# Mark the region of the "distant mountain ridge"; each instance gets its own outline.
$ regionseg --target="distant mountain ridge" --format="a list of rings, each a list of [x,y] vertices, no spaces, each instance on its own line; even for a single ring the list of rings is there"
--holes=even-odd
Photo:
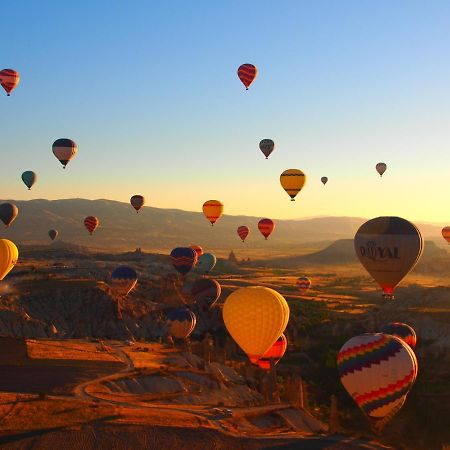
[[[296,247],[315,242],[331,243],[339,239],[352,238],[360,225],[368,219],[353,217],[324,217],[300,220],[275,220],[276,229],[266,242],[257,229],[257,224],[261,217],[224,215],[212,228],[201,212],[145,207],[137,214],[130,204],[116,201],[101,199],[97,200],[75,199],[49,200],[36,199],[27,201],[1,200],[14,202],[19,207],[19,214],[15,222],[1,233],[2,237],[11,239],[19,245],[40,245],[49,244],[48,230],[54,228],[59,231],[59,239],[66,242],[99,250],[112,250],[116,251],[133,250],[138,247],[144,250],[166,250],[178,246],[198,244],[210,250],[219,249],[242,249],[244,245],[253,248],[284,248],[292,250]],[[88,215],[98,216],[101,226],[91,237],[84,227],[83,220]],[[439,237],[440,227],[427,224],[417,224],[426,238]],[[250,234],[245,244],[241,243],[235,230],[241,225],[250,226]]]

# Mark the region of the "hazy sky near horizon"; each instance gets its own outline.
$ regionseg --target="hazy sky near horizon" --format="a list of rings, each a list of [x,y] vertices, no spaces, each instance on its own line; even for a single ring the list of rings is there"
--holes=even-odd
[[[9,98],[0,92],[0,198],[105,198],[126,201],[134,194],[143,194],[150,206],[200,211],[204,201],[217,198],[225,204],[225,213],[290,219],[320,215],[359,216],[398,215],[414,221],[450,222],[446,191],[450,176],[450,36],[448,32],[450,1],[267,1],[102,1],[14,1],[3,5],[0,20],[3,38],[0,68],[13,68],[21,72],[21,83]],[[279,173],[288,168],[301,168],[309,178],[294,204],[279,185]],[[78,142],[79,152],[65,171],[51,152],[52,141],[65,136]],[[248,62],[259,67],[259,75],[247,93],[235,74],[239,65]],[[35,170],[41,178],[30,193],[19,178],[24,170]],[[273,138],[277,147],[267,162],[257,146],[262,138]],[[385,161],[389,167],[382,179],[376,174],[375,163]],[[330,179],[325,188],[319,180],[323,175]]]

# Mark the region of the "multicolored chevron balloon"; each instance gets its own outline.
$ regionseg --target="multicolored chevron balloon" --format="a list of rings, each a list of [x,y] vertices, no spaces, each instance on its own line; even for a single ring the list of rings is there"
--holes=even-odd
[[[337,365],[342,384],[360,408],[374,424],[379,421],[383,421],[383,426],[401,407],[417,376],[418,367],[416,358],[411,348],[402,341],[396,337],[379,333],[371,333],[354,337],[345,343],[338,354]]]
[[[189,247],[178,247],[173,249],[170,255],[174,268],[183,276],[187,274],[196,264],[198,259],[197,254],[195,250]]]
[[[309,278],[305,276],[301,276],[303,277],[299,277],[296,282],[296,286],[303,292],[307,290],[311,287],[311,282]]]
[[[396,322],[392,322],[394,323],[389,323],[382,326],[380,330],[382,333],[392,335],[397,337],[408,344],[412,348],[416,347],[417,341],[417,336],[415,330],[410,326],[404,323]]]

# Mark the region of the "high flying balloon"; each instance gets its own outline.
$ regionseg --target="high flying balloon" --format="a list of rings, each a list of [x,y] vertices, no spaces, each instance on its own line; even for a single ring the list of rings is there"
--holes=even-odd
[[[387,168],[387,165],[385,163],[381,162],[376,164],[376,170],[379,174],[381,178],[383,174],[384,174]]]
[[[326,184],[328,181],[328,177],[324,177],[326,176],[322,177],[321,178],[321,182],[324,184],[322,185],[326,185]]]
[[[213,307],[216,302],[220,296],[221,292],[221,287],[219,283],[215,280],[210,278],[200,278],[195,280],[191,287],[191,294],[194,299],[198,305],[209,308]]]
[[[95,230],[96,230],[100,223],[98,218],[94,216],[89,216],[84,219],[84,223],[85,227],[89,232],[92,235]]]
[[[18,72],[12,69],[4,69],[0,71],[0,83],[6,92],[8,97],[9,95],[10,97],[11,92],[16,88],[19,83],[20,79],[20,76]]]
[[[239,226],[237,229],[237,233],[242,242],[245,242],[245,240],[249,234],[250,230],[247,226]]]
[[[223,213],[224,206],[223,205],[220,201],[216,200],[207,200],[203,205],[203,212],[205,216],[210,222],[212,226],[214,225],[217,220],[219,220]]]
[[[246,89],[246,91],[255,79],[258,73],[258,69],[253,64],[245,63],[247,64],[242,64],[238,69],[237,73],[239,78],[244,85]]]
[[[398,322],[393,322],[382,326],[380,330],[381,333],[396,336],[407,344],[412,348],[416,347],[417,341],[417,336],[415,330],[410,326],[404,323]]]
[[[2,203],[4,204],[0,204],[0,219],[5,225],[5,227],[9,227],[14,221],[18,215],[18,209],[16,205],[12,203]]]
[[[205,274],[208,274],[215,267],[217,260],[216,256],[214,254],[210,253],[205,253],[200,256],[200,257],[197,264],[197,269],[201,272]]]
[[[50,238],[52,241],[55,240],[58,235],[59,234],[57,230],[53,229],[52,229],[48,231],[48,234]]]
[[[304,186],[306,182],[306,176],[301,170],[297,169],[288,169],[283,172],[280,176],[280,182],[283,188],[291,198],[291,201],[295,201],[295,197],[301,190]]]
[[[275,147],[275,144],[273,140],[271,139],[262,139],[259,144],[259,148],[266,158],[267,159],[273,151]]]
[[[257,365],[262,369],[266,370],[270,370],[271,366],[271,362],[272,360],[275,366],[281,359],[284,355],[286,351],[287,347],[287,339],[283,333],[269,349],[269,350],[265,352],[263,356],[257,361]]]
[[[417,361],[411,349],[399,339],[393,336],[378,333],[358,335],[346,342],[339,352],[337,360],[338,372],[344,387],[359,407],[371,420],[375,428],[379,424],[383,424],[397,412],[403,404],[408,393],[412,387],[417,376]]]
[[[188,247],[178,247],[173,249],[170,255],[174,267],[181,275],[185,275],[194,267],[197,262],[197,253],[192,248]]]
[[[52,149],[55,156],[60,162],[62,165],[65,170],[67,164],[73,159],[76,154],[78,149],[77,144],[73,140],[65,138],[61,138],[56,140],[53,144]]]
[[[442,235],[445,240],[450,244],[450,226],[447,226],[442,229]]]
[[[4,279],[7,274],[13,269],[18,260],[18,250],[16,246],[12,241],[5,239],[0,239],[0,281]]]
[[[37,180],[37,176],[35,172],[31,171],[26,171],[24,172],[23,172],[21,177],[23,182],[27,186],[30,191],[32,187],[36,182]]]
[[[168,335],[172,336],[179,339],[185,339],[191,334],[195,327],[196,323],[196,317],[194,313],[190,310],[186,308],[177,308],[179,309],[174,309],[168,312],[167,317]]]
[[[266,287],[252,286],[238,289],[228,296],[223,307],[223,319],[228,332],[249,358],[251,362],[255,364],[283,333],[289,320],[289,307],[283,296],[274,290]]]
[[[275,224],[271,219],[265,218],[261,219],[258,223],[258,228],[260,232],[264,237],[267,241],[267,239],[273,231],[275,228]]]
[[[134,195],[130,198],[130,202],[133,207],[136,211],[138,213],[140,209],[144,206],[145,200],[143,196],[141,195]]]
[[[361,263],[367,271],[382,288],[385,298],[392,299],[395,288],[417,263],[423,251],[423,239],[421,233],[410,221],[397,217],[379,217],[370,220],[363,224],[356,233],[354,240],[355,251]]]
[[[111,286],[116,293],[126,296],[133,290],[137,283],[138,278],[136,272],[133,268],[126,266],[119,266],[112,272],[111,277]]]

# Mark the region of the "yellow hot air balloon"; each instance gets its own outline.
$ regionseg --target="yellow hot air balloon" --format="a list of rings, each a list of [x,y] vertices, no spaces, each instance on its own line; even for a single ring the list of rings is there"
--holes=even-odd
[[[301,190],[306,182],[306,175],[301,170],[297,169],[288,169],[283,172],[280,177],[280,182],[283,188],[291,198],[291,201],[295,201],[295,197]]]
[[[0,281],[3,280],[6,275],[10,272],[17,262],[18,258],[18,250],[16,246],[12,241],[5,239],[0,239]]]
[[[203,205],[203,212],[206,218],[211,222],[212,226],[213,226],[216,221],[222,216],[223,212],[224,206],[220,201],[216,200],[207,200]]]
[[[223,319],[229,333],[241,348],[248,356],[252,363],[256,364],[261,357],[276,341],[286,328],[289,318],[289,307],[283,296],[273,289],[259,286],[253,286],[238,289],[229,295],[223,307]]]

